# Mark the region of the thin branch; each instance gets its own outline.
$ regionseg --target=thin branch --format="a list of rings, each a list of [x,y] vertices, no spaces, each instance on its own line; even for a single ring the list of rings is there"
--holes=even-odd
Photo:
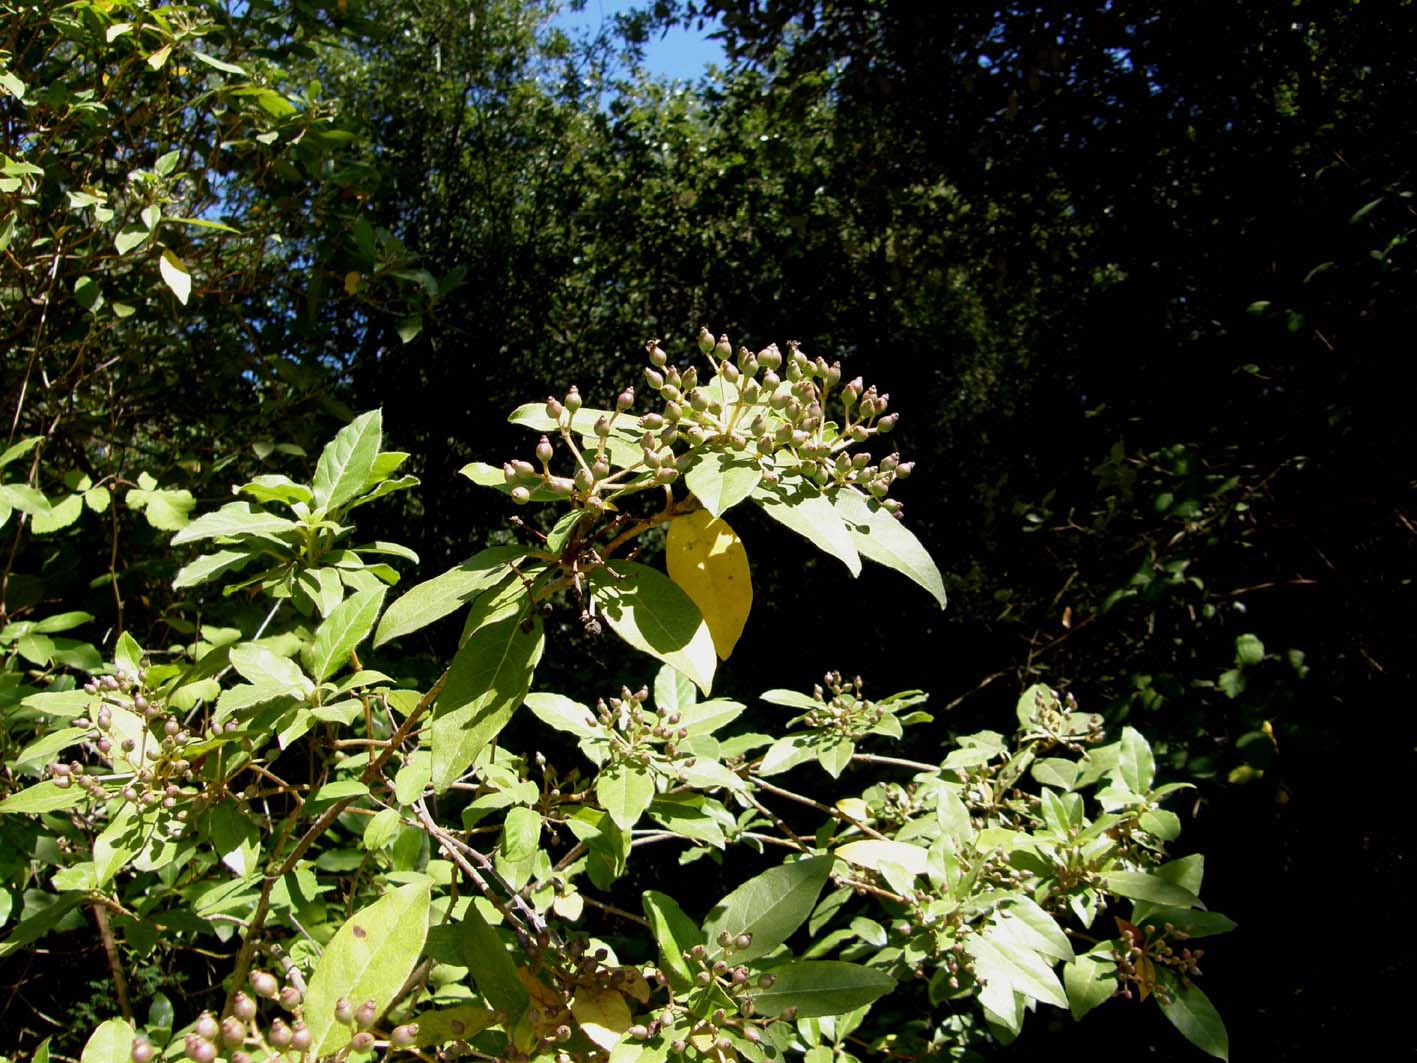
[[[115,994],[121,1015],[131,1026],[135,1021],[129,999],[126,979],[124,975],[116,943],[108,918],[106,908],[101,904],[94,903],[92,909],[106,955],[113,981]]]
[[[804,805],[854,827],[871,837],[881,840],[889,840],[875,829],[851,816],[839,809],[823,804],[805,796],[776,786],[757,776],[751,776],[751,781],[760,788],[781,797]]]

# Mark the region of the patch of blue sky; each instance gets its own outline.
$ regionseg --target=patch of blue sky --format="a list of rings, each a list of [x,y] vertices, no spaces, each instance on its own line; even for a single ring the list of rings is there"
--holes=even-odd
[[[702,30],[693,27],[675,26],[664,33],[656,31],[651,34],[644,47],[644,68],[651,75],[660,78],[693,82],[703,76],[710,65],[722,67],[727,64],[722,44],[708,37],[715,27],[706,23]],[[589,0],[579,12],[565,9],[554,18],[553,24],[574,38],[592,36],[604,26],[608,28],[615,15],[629,12],[641,5],[632,0]]]

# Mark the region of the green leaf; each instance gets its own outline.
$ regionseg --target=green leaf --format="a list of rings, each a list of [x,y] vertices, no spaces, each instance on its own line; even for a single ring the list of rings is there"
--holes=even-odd
[[[964,947],[974,960],[977,974],[989,983],[980,996],[981,1002],[999,1015],[1007,1015],[1013,1006],[1006,996],[1016,991],[1031,998],[1063,1008],[1069,1007],[1066,995],[1054,972],[1038,953],[1015,942],[992,927],[983,933],[969,936]]]
[[[877,562],[900,572],[928,591],[943,609],[947,602],[942,578],[936,565],[914,534],[883,509],[872,510],[865,500],[851,491],[842,489],[831,500],[835,511],[846,524],[852,543],[861,554]]]
[[[648,807],[656,792],[653,778],[647,770],[622,762],[613,765],[600,774],[596,782],[596,792],[599,802],[621,829],[629,831]]]
[[[232,648],[229,653],[229,661],[238,673],[250,683],[280,688],[302,696],[312,690],[312,684],[294,661],[274,653],[268,646],[255,643],[243,643]]]
[[[507,861],[518,862],[524,860],[536,853],[538,849],[542,827],[542,816],[536,810],[523,806],[517,806],[510,809],[503,824],[501,850]]]
[[[1211,1056],[1228,1061],[1228,1035],[1221,1017],[1209,999],[1194,983],[1184,985],[1170,970],[1160,970],[1157,975],[1168,991],[1169,1002],[1158,1001],[1164,1015],[1190,1042]]]
[[[360,416],[340,430],[322,452],[317,462],[313,484],[315,505],[328,511],[337,510],[357,495],[370,475],[379,452],[382,438],[382,411],[372,410]]]
[[[1121,734],[1117,770],[1122,780],[1133,793],[1139,795],[1147,794],[1154,779],[1154,758],[1149,745],[1144,737],[1132,727],[1126,727]]]
[[[650,890],[642,894],[642,906],[659,949],[661,964],[676,992],[684,992],[693,985],[693,974],[682,955],[705,941],[697,923],[687,916],[673,898],[661,892]]]
[[[1110,958],[1111,943],[1105,942],[1095,950],[1077,957],[1063,967],[1063,983],[1072,1017],[1079,1021],[1089,1012],[1112,997],[1118,988],[1116,963]]]
[[[809,916],[818,896],[830,873],[833,857],[819,856],[773,868],[745,882],[721,900],[710,913],[703,928],[706,941],[714,941],[726,931],[732,938],[744,933],[753,935],[750,947],[734,952],[735,961],[742,962],[767,954],[785,941]]]
[[[756,462],[746,461],[722,451],[711,451],[703,454],[685,475],[685,483],[693,494],[714,517],[721,517],[727,510],[750,496],[762,478],[762,471]]]
[[[35,514],[32,518],[31,529],[34,534],[39,535],[51,534],[74,523],[82,513],[83,501],[81,494],[71,494],[61,502],[53,505],[47,511]]]
[[[799,1019],[843,1014],[871,1003],[894,988],[895,980],[888,973],[856,964],[838,961],[798,960],[772,969],[775,980],[771,987],[757,991],[753,998],[757,1010],[766,1015],[779,1015],[788,1007],[796,1008]]]
[[[691,703],[682,707],[678,711],[681,718],[677,726],[686,731],[688,737],[711,734],[737,718],[747,708],[742,703],[724,698],[716,698],[700,703]]]
[[[397,809],[385,808],[376,813],[368,822],[361,838],[361,846],[367,851],[373,852],[384,848],[392,841],[398,830],[401,818]]]
[[[559,555],[575,528],[587,514],[587,510],[579,509],[572,509],[563,514],[556,522],[552,530],[547,534],[546,547],[551,553]]]
[[[173,589],[179,589],[198,585],[223,574],[243,567],[258,555],[244,550],[223,550],[212,554],[202,555],[180,569],[173,582]]]
[[[1169,923],[1193,939],[1231,932],[1237,924],[1221,913],[1162,906],[1154,907],[1148,906],[1145,916],[1134,914],[1133,921],[1140,925],[1152,925],[1160,928]]]
[[[215,69],[223,72],[240,76],[246,76],[246,72],[241,66],[218,59],[198,49],[191,49],[190,53],[194,58]]]
[[[602,730],[593,713],[587,706],[559,694],[543,692],[534,692],[527,695],[525,703],[538,719],[557,730],[584,738],[593,738],[601,736]]]
[[[1142,872],[1118,871],[1105,876],[1106,887],[1115,894],[1135,900],[1183,908],[1204,908],[1201,900],[1188,890],[1154,875]]]
[[[85,800],[85,793],[76,786],[60,789],[53,780],[46,780],[12,794],[0,802],[0,813],[18,814],[23,813],[33,814],[60,810],[77,806]]]
[[[21,920],[0,945],[0,960],[22,949],[55,929],[84,898],[85,893],[77,891],[62,893],[35,913]]]
[[[246,536],[272,537],[298,529],[293,521],[260,511],[253,511],[246,501],[228,503],[217,511],[205,514],[188,524],[175,534],[170,544],[177,545],[212,538],[238,538]]]
[[[314,640],[303,648],[302,657],[307,669],[316,683],[322,682],[344,665],[355,648],[372,630],[385,594],[382,589],[361,591],[354,594],[334,608],[317,630]]]
[[[100,1024],[87,1041],[82,1051],[80,1063],[130,1063],[130,1053],[135,1035],[134,1029],[123,1019],[111,1018]]]
[[[774,487],[760,485],[753,495],[753,499],[769,517],[807,539],[824,552],[842,561],[853,576],[859,576],[862,566],[859,553],[846,526],[828,499],[813,485],[799,481],[790,485],[780,484]]]
[[[437,700],[434,719],[429,729],[433,763],[432,781],[436,790],[441,793],[466,771],[481,750],[494,739],[524,701],[545,643],[540,617],[522,621],[518,602],[510,612],[476,630],[454,656],[445,685]]]
[[[851,864],[880,872],[885,864],[893,864],[913,875],[926,874],[928,853],[926,849],[909,843],[886,839],[863,839],[845,844],[835,850],[835,855]]]
[[[350,1028],[334,1019],[334,1006],[341,997],[354,1001],[374,1000],[381,1012],[391,1004],[421,956],[428,929],[431,882],[423,880],[400,887],[355,914],[343,924],[324,949],[306,993],[304,1015],[312,1036],[311,1057],[330,1054],[344,1047],[350,1041]]]
[[[718,658],[709,630],[697,608],[687,594],[666,576],[656,570],[634,562],[620,561],[610,563],[614,578],[600,571],[590,580],[594,597],[611,628],[630,645],[655,657],[691,678],[706,695],[709,691]]]
[[[400,768],[395,777],[395,796],[400,806],[409,806],[421,796],[431,779],[432,764],[430,754],[425,750],[416,750],[407,764]]]
[[[1052,916],[1027,896],[1012,898],[1002,909],[995,919],[995,936],[1009,939],[1050,959],[1067,961],[1074,957],[1074,951],[1067,937]]]
[[[295,502],[310,504],[313,500],[313,493],[309,487],[280,474],[261,474],[241,486],[240,491],[261,503],[277,502],[288,505]]]
[[[516,965],[500,938],[483,916],[477,904],[468,905],[462,921],[456,924],[451,939],[457,951],[458,964],[471,970],[478,989],[493,1008],[505,1010],[508,1015],[508,1027],[512,1026],[525,1011],[529,1003],[527,990],[516,974]]]
[[[461,564],[436,577],[415,585],[390,606],[381,620],[373,644],[376,648],[391,640],[420,629],[452,613],[478,595],[494,587],[507,576],[511,566],[525,556],[526,550],[517,546],[497,546],[482,551]]]
[[[497,1012],[471,1004],[461,1004],[453,1007],[434,1010],[420,1010],[418,1014],[418,1034],[415,1043],[418,1047],[436,1047],[453,1040],[462,1041],[469,1040],[482,1030],[498,1022]]]
[[[36,447],[42,440],[43,436],[32,436],[24,438],[10,446],[0,453],[0,469],[28,453]]]
[[[697,698],[697,691],[691,679],[666,664],[657,671],[653,688],[653,701],[658,712],[663,715],[675,712],[682,712],[694,704]]]
[[[115,248],[120,256],[125,254],[137,246],[148,240],[151,235],[151,230],[146,227],[130,226],[124,228],[115,236],[114,241]]]

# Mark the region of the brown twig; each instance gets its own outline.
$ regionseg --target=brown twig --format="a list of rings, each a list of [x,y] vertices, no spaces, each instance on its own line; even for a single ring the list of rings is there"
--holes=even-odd
[[[127,982],[123,972],[117,947],[104,905],[95,902],[91,907],[98,928],[113,980],[115,994],[121,1015],[131,1025],[135,1022],[128,994]]]

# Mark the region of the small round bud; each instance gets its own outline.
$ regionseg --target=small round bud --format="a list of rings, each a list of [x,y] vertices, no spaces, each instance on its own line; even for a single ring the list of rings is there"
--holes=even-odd
[[[554,449],[547,436],[542,435],[537,444],[535,450],[535,457],[544,465],[550,461],[554,453]]]
[[[701,327],[697,335],[697,344],[699,349],[702,354],[707,354],[715,348],[715,342],[713,336],[706,327]]]
[[[635,396],[633,387],[628,387],[618,395],[616,401],[616,408],[618,412],[624,412],[629,410],[633,405]]]
[[[660,341],[656,339],[646,342],[646,348],[650,362],[657,368],[663,368],[667,362],[667,354],[659,345]]]
[[[292,985],[286,985],[280,990],[279,997],[279,1001],[282,1006],[289,1010],[293,1010],[301,1004],[303,1000],[303,996],[300,990]]]
[[[527,487],[523,486],[517,486],[510,493],[510,497],[515,504],[522,505],[528,503],[531,498],[531,493]]]
[[[211,1012],[207,1011],[201,1014],[194,1025],[194,1030],[198,1037],[213,1041],[220,1033],[219,1024]]]
[[[365,1052],[369,1051],[374,1047],[375,1041],[374,1035],[365,1029],[364,1031],[360,1031],[353,1035],[350,1042],[350,1046],[352,1050],[360,1052]]]
[[[269,999],[275,998],[279,991],[279,984],[276,978],[268,972],[259,970],[251,972],[250,979],[250,985],[257,996]]]
[[[216,1046],[212,1042],[191,1033],[186,1039],[184,1046],[187,1057],[197,1063],[213,1063],[217,1056]]]
[[[390,1034],[390,1044],[401,1047],[406,1047],[415,1044],[419,1028],[417,1024],[411,1024],[398,1025]]]
[[[344,1023],[348,1023],[353,1020],[354,1010],[352,1003],[346,998],[341,997],[336,1002],[334,1006],[334,1015],[337,1022]]]
[[[571,385],[564,399],[564,407],[574,415],[582,407],[582,400],[576,385]]]
[[[244,1021],[249,1021],[254,1018],[257,1012],[255,1000],[243,991],[238,991],[233,997],[232,1013],[238,1018]]]
[[[645,380],[651,388],[658,390],[664,386],[664,376],[655,369],[647,367],[644,371]]]
[[[372,1026],[378,1017],[378,1009],[375,1000],[369,999],[360,1005],[354,1012],[354,1018],[357,1025],[362,1029],[366,1029]]]
[[[236,1016],[228,1016],[220,1023],[220,1032],[222,1043],[228,1047],[234,1047],[243,1043],[246,1035],[245,1025]]]
[[[303,1021],[297,1020],[292,1024],[292,1031],[291,1048],[302,1052],[309,1048],[313,1040],[312,1033]]]
[[[734,941],[735,947],[740,950],[749,948],[752,942],[752,936],[748,933],[742,933],[737,936]]]
[[[596,436],[602,438],[608,436],[610,429],[609,419],[604,415],[600,415],[594,423],[593,429]]]
[[[546,403],[545,412],[551,419],[558,421],[564,411],[564,407],[562,403],[553,396],[549,396]]]
[[[274,1047],[283,1048],[289,1047],[293,1039],[293,1032],[289,1025],[282,1019],[276,1018],[271,1023],[267,1032],[267,1039]]]
[[[152,1042],[145,1036],[139,1036],[134,1039],[130,1048],[130,1058],[133,1063],[150,1063],[155,1054],[155,1048]]]

